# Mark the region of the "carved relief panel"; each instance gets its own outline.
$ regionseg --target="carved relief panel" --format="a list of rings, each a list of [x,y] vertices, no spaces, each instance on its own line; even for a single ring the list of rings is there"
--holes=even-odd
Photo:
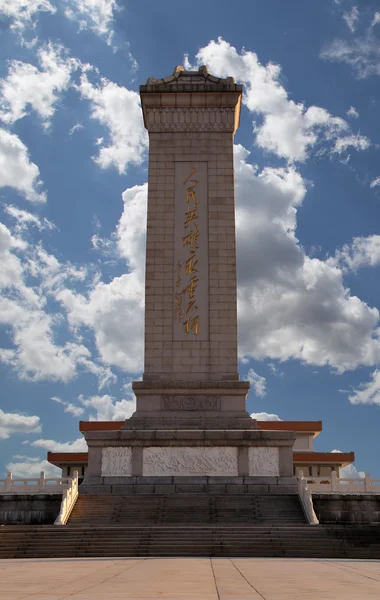
[[[143,449],[143,476],[238,476],[238,471],[237,447],[231,447],[148,447]]]
[[[132,448],[128,447],[104,447],[102,450],[102,454],[101,475],[110,477],[115,476],[131,476],[132,472]]]
[[[248,449],[249,467],[249,476],[279,476],[279,448],[275,447],[252,447]]]

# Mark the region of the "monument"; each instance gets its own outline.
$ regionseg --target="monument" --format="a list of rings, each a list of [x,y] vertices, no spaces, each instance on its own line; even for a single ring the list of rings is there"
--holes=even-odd
[[[149,78],[140,91],[144,122],[149,134],[148,208],[147,213],[144,374],[142,380],[132,383],[137,402],[136,411],[120,430],[87,430],[85,435],[89,450],[87,475],[81,488],[84,493],[162,493],[169,492],[253,490],[253,485],[266,483],[268,491],[296,493],[297,487],[293,472],[292,447],[296,436],[294,432],[261,430],[247,412],[245,405],[250,383],[239,380],[237,345],[237,307],[233,146],[234,134],[239,125],[242,89],[231,77],[223,79],[212,76],[204,66],[197,71],[186,71],[178,65],[171,76],[161,79]]]

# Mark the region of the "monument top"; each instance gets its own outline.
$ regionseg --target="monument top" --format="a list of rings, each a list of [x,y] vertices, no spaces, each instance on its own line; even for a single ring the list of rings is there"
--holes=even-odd
[[[167,92],[180,91],[188,92],[190,85],[194,92],[214,91],[235,92],[242,93],[242,86],[237,84],[233,77],[222,78],[216,77],[210,74],[207,66],[202,66],[196,71],[186,71],[183,66],[177,65],[174,69],[173,74],[163,78],[159,79],[152,77],[148,78],[145,85],[140,85],[140,93],[153,92]]]

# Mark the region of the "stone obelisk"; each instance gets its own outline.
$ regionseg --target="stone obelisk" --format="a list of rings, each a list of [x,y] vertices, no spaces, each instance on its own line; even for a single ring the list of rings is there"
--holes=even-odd
[[[205,66],[194,72],[187,72],[181,67],[176,67],[172,76],[158,80],[151,77],[140,90],[145,125],[149,133],[149,166],[146,269],[145,358],[143,381],[134,383],[133,388],[137,398],[137,410],[129,426],[134,426],[134,419],[146,419],[145,426],[186,426],[215,427],[215,417],[219,417],[218,427],[255,427],[245,410],[245,401],[249,388],[249,382],[240,382],[238,373],[237,338],[236,259],[233,152],[233,135],[239,125],[242,89],[232,78],[222,79],[211,76]],[[231,418],[243,419],[240,424],[231,422]]]
[[[81,490],[90,493],[174,493],[193,492],[222,493],[249,492],[257,484],[288,493],[296,491],[292,459],[293,432],[260,431],[247,412],[245,405],[250,383],[239,380],[237,348],[237,310],[233,140],[240,118],[242,87],[231,78],[222,79],[210,75],[206,67],[191,72],[176,66],[173,75],[162,79],[150,78],[140,89],[144,122],[149,134],[149,164],[146,263],[145,358],[143,380],[132,383],[137,403],[135,412],[117,432],[105,422],[103,431],[86,431],[89,450],[88,473]]]

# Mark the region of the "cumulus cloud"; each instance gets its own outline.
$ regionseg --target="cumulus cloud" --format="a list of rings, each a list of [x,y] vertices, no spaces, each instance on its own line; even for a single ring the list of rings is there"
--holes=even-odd
[[[113,36],[113,29],[112,29],[114,14],[120,8],[115,0],[63,0],[66,6],[65,11],[66,17],[77,22],[80,30],[85,30],[90,29],[100,36],[104,37],[110,46]]]
[[[113,397],[107,394],[102,396],[98,395],[87,397],[80,395],[79,400],[90,412],[95,410],[95,414],[90,414],[90,420],[103,421],[120,421],[130,417],[136,408],[136,404],[135,399],[131,393],[128,399],[117,400]]]
[[[261,376],[257,373],[251,368],[248,372],[247,376],[247,380],[250,382],[256,396],[260,397],[264,397],[266,393],[266,381],[265,377]]]
[[[13,458],[16,462],[13,461],[7,464],[7,471],[10,471],[14,477],[26,477],[28,478],[39,477],[40,472],[44,472],[47,478],[52,478],[61,477],[61,469],[51,464],[46,459],[42,460],[38,459],[37,462],[34,457],[27,457],[29,456],[22,457],[22,460],[17,461],[18,456],[14,456]]]
[[[26,434],[33,433],[39,433],[41,429],[40,417],[36,416],[32,416],[16,413],[7,413],[0,409],[0,439],[6,439],[16,433],[22,433]]]
[[[21,31],[27,27],[35,28],[36,21],[40,12],[46,12],[52,14],[56,12],[55,6],[48,0],[0,0],[0,16],[11,21],[10,28],[17,31]]]
[[[380,344],[377,330],[379,317],[379,312],[351,294],[344,286],[342,269],[328,260],[324,261],[306,255],[295,236],[297,209],[305,199],[306,187],[301,175],[292,167],[282,169],[266,168],[261,171],[247,162],[248,152],[239,145],[235,153],[238,290],[239,350],[241,356],[251,356],[256,359],[272,359],[284,360],[295,358],[308,364],[328,365],[339,371],[356,368],[359,364],[374,365],[380,358]]]
[[[2,266],[0,273],[0,287],[2,291],[0,298],[0,323],[6,326],[13,343],[13,348],[0,349],[0,360],[14,368],[21,378],[35,381],[49,379],[68,382],[76,376],[78,368],[91,372],[98,378],[100,388],[115,378],[108,366],[98,365],[92,360],[90,350],[74,337],[60,346],[55,340],[55,331],[62,321],[62,315],[46,311],[47,299],[45,293],[74,280],[81,280],[87,274],[82,270],[76,270],[70,263],[62,264],[54,257],[48,254],[39,246],[30,246],[19,237],[15,237],[5,225],[0,224],[0,255]],[[23,225],[31,221],[26,215],[21,215]],[[36,285],[30,285],[29,279],[35,281]]]
[[[282,421],[282,419],[276,414],[263,412],[260,412],[256,413],[251,413],[250,417],[259,421]]]
[[[380,177],[377,177],[371,181],[370,186],[372,188],[379,186],[380,186]]]
[[[27,147],[23,143],[18,136],[0,128],[0,187],[11,187],[31,202],[39,203],[46,202],[46,193],[41,190],[42,184],[38,167],[30,160]]]
[[[331,115],[326,109],[316,106],[307,107],[290,99],[286,90],[280,82],[281,74],[281,67],[272,63],[262,65],[255,53],[243,50],[240,55],[233,46],[219,38],[217,42],[213,41],[199,51],[196,57],[197,64],[207,64],[212,72],[219,76],[235,76],[237,80],[245,84],[244,102],[249,110],[262,119],[254,124],[254,130],[256,134],[256,143],[262,148],[290,161],[305,161],[312,149],[323,143],[328,148],[335,145],[337,140],[343,136],[350,136],[350,127],[344,119]],[[363,149],[360,143],[352,143],[357,150]]]
[[[66,287],[59,287],[54,293],[55,298],[59,301],[66,311],[69,322],[74,327],[87,327],[93,330],[97,349],[104,364],[117,366],[124,370],[137,373],[142,369],[143,357],[144,278],[147,185],[130,188],[123,193],[124,209],[115,234],[116,243],[120,254],[127,262],[131,271],[113,279],[109,284],[98,280],[91,286],[87,295],[76,293]]]
[[[104,126],[108,133],[108,137],[105,143],[101,140],[99,152],[94,160],[101,168],[116,167],[120,174],[125,172],[130,164],[138,165],[142,163],[147,146],[147,135],[143,123],[139,97],[137,93],[114,83],[105,78],[101,78],[99,83],[95,85],[88,80],[87,73],[83,73],[79,84],[77,88],[83,98],[90,101],[91,117]]]
[[[44,126],[48,127],[55,111],[57,102],[62,92],[69,88],[72,71],[79,67],[79,61],[68,57],[66,49],[60,45],[50,43],[38,49],[37,56],[39,67],[16,60],[10,60],[7,77],[0,80],[0,119],[7,124],[12,124],[27,115],[29,108],[33,109],[41,119]]]

